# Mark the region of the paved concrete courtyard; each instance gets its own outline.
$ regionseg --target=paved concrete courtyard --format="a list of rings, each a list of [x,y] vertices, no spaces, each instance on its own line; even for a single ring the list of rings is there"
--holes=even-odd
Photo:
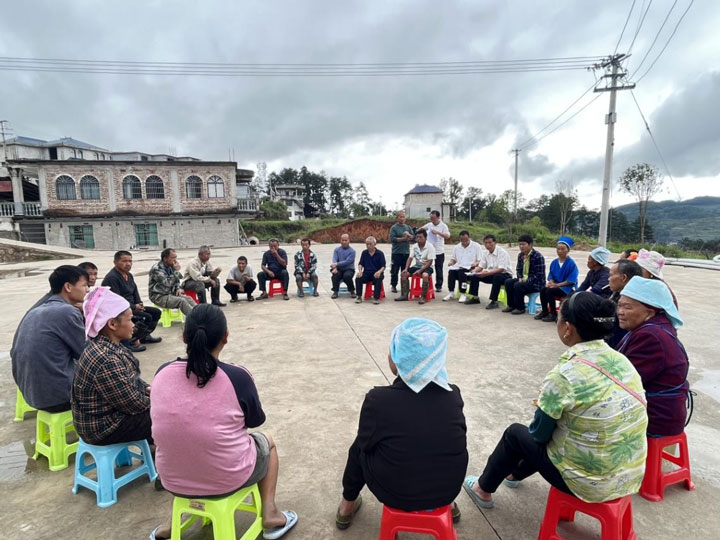
[[[363,508],[348,531],[337,531],[334,522],[347,450],[355,436],[360,406],[367,390],[393,380],[386,361],[390,330],[409,316],[426,316],[444,325],[449,331],[448,374],[462,391],[468,428],[469,473],[479,474],[502,432],[512,422],[529,423],[539,385],[564,348],[557,337],[554,325],[484,309],[489,286],[481,288],[482,306],[466,306],[437,299],[425,305],[392,302],[388,270],[384,279],[388,298],[379,305],[356,305],[347,295],[331,301],[328,269],[334,245],[313,246],[320,262],[320,297],[296,298],[293,283],[289,302],[278,297],[252,303],[243,301],[223,308],[229,322],[230,340],[220,359],[247,367],[253,373],[268,420],[260,429],[272,434],[279,448],[280,466],[277,500],[281,508],[295,509],[301,519],[287,539],[374,539],[379,531],[381,506],[366,489]],[[138,480],[120,490],[117,504],[107,509],[97,508],[93,492],[81,489],[77,496],[71,493],[74,466],[60,472],[50,472],[43,457],[36,463],[32,458],[35,432],[34,414],[21,423],[13,423],[15,388],[11,375],[9,351],[14,331],[25,310],[48,289],[47,276],[60,263],[78,264],[82,259],[15,264],[30,271],[27,277],[0,280],[0,506],[2,518],[1,539],[142,539],[170,513],[172,495],[155,491],[148,481]],[[639,539],[717,539],[720,529],[720,364],[718,345],[720,272],[666,266],[666,279],[677,295],[685,324],[679,334],[691,357],[690,383],[696,395],[694,416],[687,430],[696,491],[690,493],[677,486],[667,489],[664,502],[651,503],[638,496],[633,497],[634,525]],[[499,487],[494,509],[479,512],[463,492],[457,497],[463,518],[457,527],[459,539],[537,539],[549,486],[539,477],[531,477],[516,490]],[[164,341],[137,355],[145,380],[151,381],[158,366],[183,354],[180,324],[156,332]],[[265,247],[213,249],[213,262],[223,267],[222,281],[239,254],[247,256],[256,273]],[[157,251],[134,252],[134,273],[142,296],[147,300],[147,271],[160,255]],[[575,524],[563,525],[561,530],[572,539],[599,538],[599,526],[589,518],[579,517]],[[112,266],[112,253],[95,251],[84,257],[98,264],[101,278]],[[192,530],[186,537],[195,540],[213,538],[209,528]],[[196,253],[184,249],[177,254],[184,266]],[[587,252],[574,252],[583,276]],[[553,249],[540,249],[549,261],[555,256]],[[297,246],[283,246],[291,257]],[[389,245],[378,246],[389,256]],[[400,539],[422,538],[405,534]]]

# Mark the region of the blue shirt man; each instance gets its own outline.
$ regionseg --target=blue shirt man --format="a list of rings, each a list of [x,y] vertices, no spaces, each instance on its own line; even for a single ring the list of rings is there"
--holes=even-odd
[[[333,254],[331,268],[332,292],[332,299],[338,298],[340,282],[344,282],[353,299],[356,297],[355,292],[355,286],[353,279],[355,264],[355,251],[350,245],[350,239],[348,234],[342,234],[340,240],[340,245],[334,249]]]

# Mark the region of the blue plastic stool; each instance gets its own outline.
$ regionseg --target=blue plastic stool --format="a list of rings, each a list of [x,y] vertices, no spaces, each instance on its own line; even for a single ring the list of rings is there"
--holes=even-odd
[[[158,476],[151,456],[149,444],[146,440],[102,446],[91,445],[80,439],[76,455],[74,486],[71,491],[76,495],[80,485],[95,492],[98,506],[102,508],[109,507],[117,502],[117,493],[118,489],[146,473],[152,483]],[[139,466],[115,479],[115,466],[132,466],[132,458],[137,458],[142,462]],[[92,479],[84,474],[90,471],[96,468],[97,480]],[[90,455],[95,459],[93,463],[86,465],[84,457],[86,453]],[[130,450],[131,446],[139,447],[140,454]]]
[[[338,295],[345,293],[346,294],[350,294],[350,292],[348,289],[347,285],[343,282],[342,281],[338,288]]]
[[[539,297],[539,292],[534,292],[527,295],[528,299],[526,306],[527,310],[528,310],[529,314],[534,315],[537,310],[537,304]]]
[[[308,294],[310,295],[314,294],[314,286],[312,282],[312,280],[303,280],[302,283],[303,285],[302,290],[304,294]]]

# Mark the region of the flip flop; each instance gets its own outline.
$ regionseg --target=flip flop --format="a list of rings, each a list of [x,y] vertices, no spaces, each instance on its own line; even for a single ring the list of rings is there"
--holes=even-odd
[[[157,526],[155,529],[150,532],[149,536],[149,540],[168,540],[164,537],[161,537],[163,538],[157,536],[157,532],[160,528],[162,526]]]
[[[514,489],[516,489],[519,485],[520,481],[518,480],[509,480],[507,478],[503,479],[503,484],[508,487]]]
[[[486,501],[482,499],[473,491],[472,486],[478,481],[479,477],[474,475],[471,475],[466,477],[463,483],[463,488],[474,503],[479,509],[489,509],[494,507],[494,500]]]
[[[282,512],[286,519],[286,525],[263,531],[263,538],[266,540],[276,540],[284,536],[289,530],[295,526],[298,520],[297,514],[292,511],[288,510]]]
[[[353,510],[350,515],[341,515],[338,510],[336,514],[336,525],[338,529],[343,530],[347,529],[351,525],[356,513],[358,512],[362,505],[362,497],[360,494],[354,502]]]

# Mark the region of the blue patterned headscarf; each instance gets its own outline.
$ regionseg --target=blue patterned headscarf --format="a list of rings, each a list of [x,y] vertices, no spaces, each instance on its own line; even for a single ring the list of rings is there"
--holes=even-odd
[[[447,348],[447,329],[434,321],[421,318],[411,318],[406,320],[394,329],[391,337],[390,352],[393,363],[396,365],[400,378],[417,394],[432,381],[445,390],[452,391],[448,382],[448,376],[445,368]]]
[[[663,310],[675,329],[680,328],[684,323],[674,303],[671,292],[664,282],[654,279],[647,279],[639,276],[635,276],[625,285],[620,294],[627,297],[635,300],[653,308]]]

